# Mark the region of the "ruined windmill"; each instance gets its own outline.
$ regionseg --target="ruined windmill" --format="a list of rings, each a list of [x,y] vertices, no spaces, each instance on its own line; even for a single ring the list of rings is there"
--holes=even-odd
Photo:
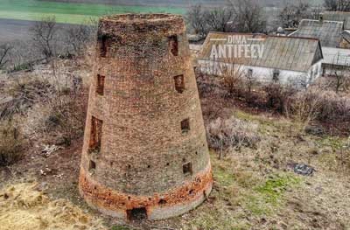
[[[90,90],[88,112],[84,140],[79,186],[80,192],[88,204],[106,214],[125,219],[145,218],[154,220],[167,218],[185,213],[199,205],[211,191],[212,187],[211,167],[197,87],[191,60],[184,22],[181,16],[166,14],[126,14],[102,18],[99,23],[98,41],[94,73]]]

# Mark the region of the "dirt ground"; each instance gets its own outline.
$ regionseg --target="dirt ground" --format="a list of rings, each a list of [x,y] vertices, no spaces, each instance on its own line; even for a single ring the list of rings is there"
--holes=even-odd
[[[89,208],[78,194],[78,177],[82,142],[82,138],[73,141],[69,147],[59,145],[52,149],[52,143],[45,138],[39,139],[27,147],[23,159],[13,165],[0,168],[0,226],[7,226],[3,229],[110,229],[114,230],[129,229],[182,229],[186,230],[237,229],[350,229],[350,139],[345,136],[331,136],[327,134],[314,135],[301,131],[300,124],[273,114],[244,108],[234,101],[219,97],[215,99],[203,96],[201,100],[206,127],[217,118],[226,119],[232,116],[247,125],[254,124],[255,130],[249,130],[261,140],[253,147],[238,146],[220,151],[211,150],[211,156],[215,183],[213,191],[207,200],[198,208],[182,216],[162,221],[135,223],[123,223],[118,220],[104,216]],[[295,164],[305,164],[315,169],[312,175],[305,176],[294,173]]]

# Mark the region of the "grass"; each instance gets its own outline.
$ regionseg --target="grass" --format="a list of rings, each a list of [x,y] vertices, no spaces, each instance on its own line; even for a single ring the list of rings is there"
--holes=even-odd
[[[335,137],[331,137],[327,136],[325,137],[317,140],[318,145],[320,145],[322,147],[331,147],[333,151],[339,150],[345,147],[346,145],[348,140],[344,138]]]
[[[242,203],[243,207],[253,215],[256,216],[272,215],[276,213],[279,209],[284,207],[284,197],[285,193],[288,189],[292,189],[296,187],[301,183],[301,179],[291,174],[284,174],[282,175],[274,175],[270,178],[266,180],[261,184],[247,191],[245,195],[242,199],[243,201]]]
[[[285,204],[285,198],[287,190],[292,190],[301,184],[301,178],[291,173],[271,174],[267,179],[258,175],[250,169],[243,166],[237,166],[237,162],[240,158],[227,158],[220,160],[214,152],[211,152],[211,158],[215,183],[214,189],[210,197],[214,198],[198,208],[195,216],[187,224],[188,228],[183,229],[216,229],[221,230],[232,229],[250,229],[253,227],[251,222],[246,218],[253,216],[257,218],[275,215]]]
[[[128,13],[164,13],[185,14],[185,9],[173,7],[157,7],[135,6],[124,6],[97,4],[75,3],[54,2],[50,2],[35,0],[0,0],[0,18],[7,19],[30,20],[35,21],[48,16],[55,16],[58,23],[81,24],[87,22],[90,18],[95,19],[103,15],[109,14]]]
[[[278,175],[265,181],[266,182],[262,185],[257,187],[255,190],[256,191],[265,198],[266,202],[271,204],[276,205],[278,204],[283,194],[287,189],[299,184],[301,180],[295,176],[290,174],[285,174],[287,175]]]
[[[301,124],[294,122],[293,123],[283,119],[279,118],[280,119],[274,118],[270,118],[263,115],[253,115],[240,110],[238,110],[234,112],[234,116],[239,119],[244,120],[250,122],[255,122],[259,123],[259,133],[266,135],[270,135],[277,132],[288,133],[290,133],[288,134],[300,132],[301,128]]]

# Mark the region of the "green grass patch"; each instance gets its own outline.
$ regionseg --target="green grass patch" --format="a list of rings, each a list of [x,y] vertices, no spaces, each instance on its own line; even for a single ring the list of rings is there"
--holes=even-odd
[[[267,180],[266,181],[263,185],[257,187],[255,190],[265,198],[266,203],[270,203],[271,204],[276,205],[280,202],[281,197],[287,189],[299,184],[301,181],[299,178],[291,174],[287,174],[282,176],[279,175]]]
[[[316,143],[322,147],[330,147],[334,150],[339,150],[343,148],[343,147],[347,145],[347,139],[345,139],[337,137],[330,137],[328,136],[321,139],[316,140]]]
[[[101,16],[109,14],[134,13],[164,13],[185,14],[187,11],[183,8],[171,7],[159,7],[137,6],[122,6],[98,4],[76,3],[54,2],[34,0],[0,0],[0,18],[10,19],[27,20],[37,21],[44,17],[51,16],[55,16],[57,21],[61,23],[80,24],[87,22],[91,18],[95,19]]]
[[[290,189],[299,185],[301,181],[299,178],[291,174],[287,174],[285,175],[277,175],[272,178],[267,180],[262,184],[247,192],[246,197],[245,195],[243,206],[248,210],[254,215],[259,216],[266,215],[270,215],[277,212],[275,211],[284,204],[283,200],[283,196],[288,188]]]
[[[219,166],[215,166],[213,171],[215,181],[219,183],[220,185],[224,186],[228,186],[232,185],[235,181],[234,175],[224,168]]]
[[[252,214],[256,216],[269,215],[273,212],[271,205],[267,204],[265,199],[264,198],[264,197],[256,195],[257,194],[247,194],[244,200],[244,205],[245,209],[249,210]]]

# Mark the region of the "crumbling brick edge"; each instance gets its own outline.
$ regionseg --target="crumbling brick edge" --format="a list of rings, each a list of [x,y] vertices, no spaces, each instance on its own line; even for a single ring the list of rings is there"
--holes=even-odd
[[[147,211],[147,216],[149,220],[159,220],[181,215],[195,208],[203,202],[211,192],[213,184],[213,178],[210,162],[207,167],[201,172],[196,175],[194,180],[185,182],[182,185],[165,193],[159,194],[155,194],[152,196],[137,196],[116,191],[108,188],[93,180],[87,172],[82,167],[81,169],[79,181],[79,191],[89,206],[100,211],[104,214],[121,219],[128,220],[127,211],[137,208],[145,208]]]

